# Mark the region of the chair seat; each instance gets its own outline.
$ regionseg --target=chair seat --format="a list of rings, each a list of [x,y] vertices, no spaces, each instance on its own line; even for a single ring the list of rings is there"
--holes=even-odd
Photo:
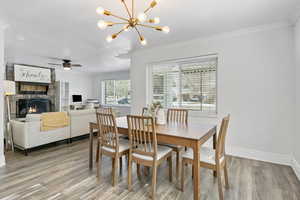
[[[171,152],[172,152],[172,148],[166,146],[158,145],[157,148],[157,160],[159,160],[165,156],[167,154]],[[149,156],[142,155],[137,153],[133,153],[132,156],[134,157],[148,161],[152,161],[153,159],[153,157]]]
[[[203,162],[208,163],[214,165],[216,164],[215,159],[215,150],[211,148],[206,147],[202,147],[200,150],[200,161]],[[185,158],[193,160],[194,158],[193,154],[193,150],[192,149],[188,149],[188,151],[184,152],[182,156],[182,158]],[[224,159],[224,156],[220,159],[221,163]]]
[[[124,151],[129,150],[130,146],[129,148],[129,141],[123,140],[120,139],[119,142],[119,153],[123,152]],[[104,146],[101,148],[106,151],[114,153],[115,151],[115,149]]]

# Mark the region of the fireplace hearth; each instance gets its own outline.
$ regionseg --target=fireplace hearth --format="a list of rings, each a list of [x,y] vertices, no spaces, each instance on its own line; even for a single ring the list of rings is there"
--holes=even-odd
[[[33,98],[31,99],[19,99],[16,106],[17,110],[16,117],[18,118],[22,118],[26,117],[27,114],[37,114],[45,112],[51,112],[51,101],[48,99],[37,98]]]

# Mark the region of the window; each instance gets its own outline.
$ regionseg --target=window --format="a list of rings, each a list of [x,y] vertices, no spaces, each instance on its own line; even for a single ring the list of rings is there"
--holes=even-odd
[[[207,113],[216,113],[216,106],[217,92],[216,88],[217,74],[217,57],[211,57],[209,58],[204,58],[197,60],[189,60],[167,63],[158,64],[151,67],[151,93],[151,101],[159,101],[166,108],[177,107],[201,111]]]
[[[101,82],[102,88],[102,102],[103,104],[118,105],[126,105],[130,104],[131,99],[130,94],[130,80],[106,80]]]

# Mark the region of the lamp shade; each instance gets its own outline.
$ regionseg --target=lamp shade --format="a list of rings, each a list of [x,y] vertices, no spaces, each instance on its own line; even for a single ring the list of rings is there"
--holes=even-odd
[[[11,95],[15,95],[16,93],[16,88],[15,83],[14,81],[4,80],[4,93],[6,96]]]

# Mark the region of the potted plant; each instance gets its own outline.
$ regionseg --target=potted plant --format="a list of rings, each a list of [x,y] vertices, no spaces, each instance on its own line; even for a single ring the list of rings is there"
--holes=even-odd
[[[148,116],[152,116],[153,117],[156,124],[162,125],[166,124],[165,115],[165,113],[160,102],[151,102],[153,103],[149,105],[147,110],[147,114]]]

